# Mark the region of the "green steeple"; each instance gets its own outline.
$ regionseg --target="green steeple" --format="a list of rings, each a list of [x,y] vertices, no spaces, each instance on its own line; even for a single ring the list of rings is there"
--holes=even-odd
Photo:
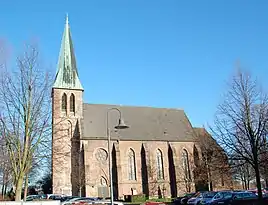
[[[75,57],[74,50],[71,37],[70,28],[68,20],[68,16],[67,14],[65,27],[62,39],[60,52],[58,62],[58,67],[56,77],[54,83],[53,88],[76,89],[83,90],[83,88],[81,84],[79,79],[77,70]]]

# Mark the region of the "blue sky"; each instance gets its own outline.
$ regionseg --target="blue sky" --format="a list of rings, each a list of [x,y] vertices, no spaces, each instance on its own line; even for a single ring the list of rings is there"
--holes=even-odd
[[[193,1],[171,0],[82,0],[78,1],[50,0],[43,1],[29,0],[1,0],[0,13],[0,39],[4,39],[9,43],[12,53],[21,48],[25,41],[33,39],[38,42],[44,62],[55,72],[65,20],[65,14],[68,12],[79,72],[81,81],[85,89],[84,98],[87,103],[104,103],[128,105],[180,108],[184,109],[194,126],[202,126],[212,122],[216,107],[222,99],[222,95],[226,88],[226,83],[234,71],[237,61],[259,79],[262,84],[267,88],[268,66],[268,1],[230,0],[200,0]]]

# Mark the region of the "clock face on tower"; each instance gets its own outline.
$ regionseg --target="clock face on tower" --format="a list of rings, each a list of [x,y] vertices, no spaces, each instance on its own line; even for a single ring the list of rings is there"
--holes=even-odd
[[[108,157],[108,154],[106,150],[102,148],[99,148],[96,153],[95,156],[98,162],[102,163],[103,164],[107,161]]]

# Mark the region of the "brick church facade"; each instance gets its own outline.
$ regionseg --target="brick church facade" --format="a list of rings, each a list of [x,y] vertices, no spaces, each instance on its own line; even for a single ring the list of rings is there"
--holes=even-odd
[[[94,197],[109,195],[108,153],[107,149],[108,145],[106,129],[107,111],[112,108],[116,108],[120,110],[129,129],[121,130],[111,129],[117,124],[118,112],[110,112],[109,123],[111,131],[112,149],[112,167],[114,191],[114,197],[120,199],[127,195],[137,195],[142,194],[152,197],[162,196],[167,197],[173,197],[186,192],[196,191],[199,177],[197,170],[202,158],[201,148],[198,144],[198,137],[188,118],[183,110],[163,108],[140,107],[83,103],[83,95],[84,89],[79,79],[71,37],[69,24],[67,19],[61,45],[57,72],[52,91],[53,148],[52,167],[53,193],[80,196],[78,195]]]

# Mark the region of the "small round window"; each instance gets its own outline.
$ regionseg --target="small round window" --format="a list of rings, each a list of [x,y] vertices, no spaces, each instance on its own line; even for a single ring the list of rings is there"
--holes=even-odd
[[[108,154],[106,150],[102,148],[99,148],[96,153],[95,156],[97,160],[101,163],[105,163],[106,162],[108,158]]]

